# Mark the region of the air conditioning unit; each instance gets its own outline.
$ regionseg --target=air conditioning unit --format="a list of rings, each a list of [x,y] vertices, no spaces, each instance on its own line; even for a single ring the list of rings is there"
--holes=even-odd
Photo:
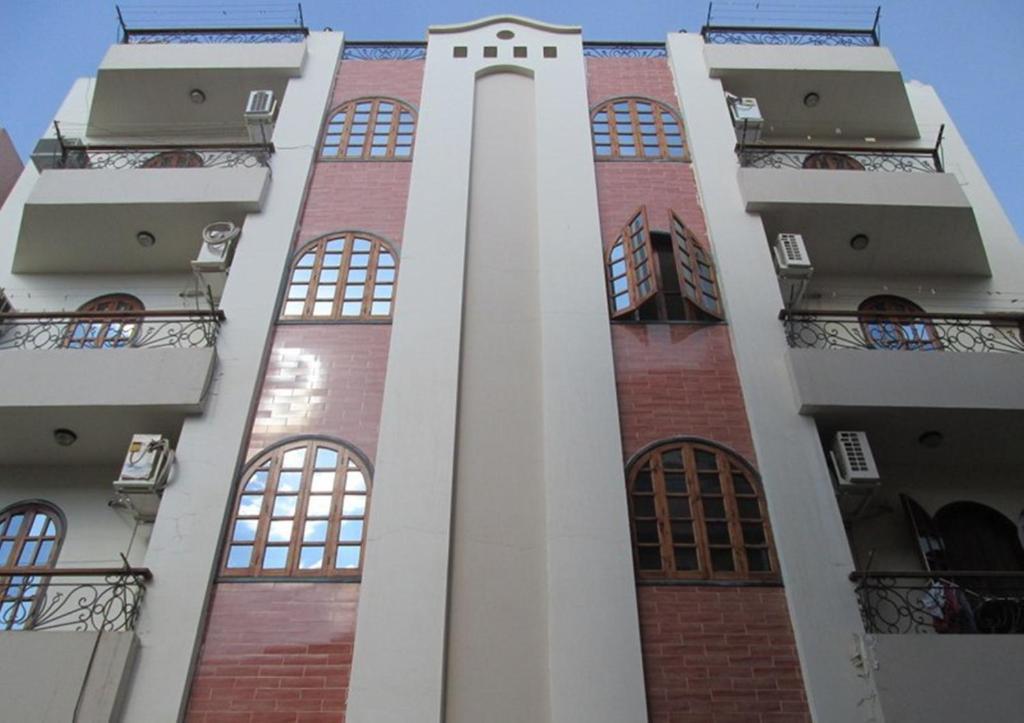
[[[773,253],[777,272],[780,277],[789,278],[809,278],[814,271],[801,234],[779,233],[773,246]]]
[[[837,489],[846,490],[854,488],[870,489],[877,486],[880,478],[865,431],[838,431],[833,438],[830,454],[836,474]]]
[[[230,266],[241,229],[230,221],[222,221],[209,224],[203,229],[202,236],[203,242],[198,257],[191,262],[192,270],[197,273],[224,272]]]
[[[275,115],[278,106],[272,90],[255,90],[250,92],[244,113],[244,117],[250,140],[254,143],[269,143],[273,133]]]
[[[743,98],[727,94],[727,101],[737,137],[737,141],[741,144],[755,143],[760,140],[764,120],[762,116],[756,99],[748,97]]]
[[[168,440],[161,435],[145,434],[137,434],[133,437],[124,461],[119,478],[113,482],[114,491],[120,501],[131,509],[136,519],[147,522],[155,519],[163,489],[166,485],[173,457],[173,451]]]

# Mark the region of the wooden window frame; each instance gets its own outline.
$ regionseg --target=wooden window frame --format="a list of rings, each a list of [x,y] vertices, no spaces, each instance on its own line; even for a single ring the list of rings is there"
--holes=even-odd
[[[66,533],[66,520],[61,511],[50,503],[39,500],[15,503],[0,511],[0,550],[7,546],[7,553],[0,558],[0,567],[11,568],[24,568],[28,571],[54,570]],[[0,578],[0,600],[4,613],[0,615],[0,630],[31,630],[38,602],[44,598],[48,577],[44,575],[14,575]],[[27,565],[18,560],[24,553],[26,543],[34,544],[32,561]],[[36,519],[40,515],[46,518],[41,534],[32,535],[31,531]],[[12,604],[17,608],[28,603],[27,611],[9,619],[7,612]],[[48,559],[38,560],[40,547],[43,542],[51,542]],[[9,528],[11,519],[20,515],[21,519],[17,529],[12,534]],[[52,524],[54,534],[47,534]]]
[[[619,233],[609,250],[606,259],[606,277],[609,301],[612,317],[619,318],[635,311],[642,305],[657,295],[660,290],[659,275],[656,271],[656,259],[651,238],[649,222],[645,206],[640,206],[630,217]],[[624,307],[616,309],[616,298],[626,293],[630,302]],[[616,291],[615,283],[624,279],[626,283],[626,291]],[[625,265],[625,275],[615,272],[615,265],[621,262]],[[650,289],[645,292],[640,291],[643,283],[649,283]],[[637,261],[637,252],[643,252],[644,259]],[[645,263],[647,267],[646,274],[640,269]],[[617,250],[621,249],[621,257]],[[636,226],[639,221],[640,227]]]
[[[916,313],[926,314],[925,310],[911,300],[894,295],[885,294],[873,296],[863,300],[858,306],[858,312],[872,313],[872,317],[860,316],[859,320],[866,344],[871,348],[887,350],[917,350],[938,351],[942,349],[934,324],[925,318],[915,319],[912,315]],[[880,340],[871,329],[883,323],[895,332],[891,340]],[[924,335],[914,334],[908,335],[905,330],[907,326],[924,329]],[[890,319],[880,315],[890,311],[897,315]]]
[[[411,161],[413,156],[418,122],[417,112],[412,105],[396,98],[381,96],[350,99],[335,107],[328,113],[318,146],[318,161]],[[374,132],[381,102],[394,105],[384,155],[373,155],[374,142]],[[365,133],[356,135],[364,135],[360,155],[346,155],[355,122],[354,115],[358,105],[370,103]],[[412,130],[408,133],[399,132],[402,113],[407,113],[411,118]],[[404,155],[399,154],[398,149],[407,147],[398,145],[399,136],[409,135],[408,153]],[[337,148],[337,153],[333,155],[325,153],[330,148]],[[340,126],[340,132],[331,132],[335,126]],[[337,136],[337,143],[328,141]]]
[[[220,575],[225,578],[309,578],[358,579],[361,575],[366,551],[367,528],[372,492],[372,468],[359,450],[338,440],[317,436],[287,440],[263,452],[247,465],[237,485],[223,548]],[[326,491],[314,489],[314,473],[333,472],[330,506],[326,514],[312,514],[309,499],[313,496],[327,496]],[[286,549],[284,568],[263,568],[263,559],[268,546]],[[323,551],[320,568],[301,568],[302,547],[321,547]],[[357,548],[359,556],[357,567],[335,567],[341,548]],[[292,516],[274,516],[275,500],[280,497],[296,498]],[[306,522],[326,522],[324,540],[304,539]],[[291,522],[288,541],[270,539],[271,524],[276,521]],[[332,468],[316,466],[317,448],[327,449],[337,454],[337,464]],[[249,565],[229,567],[234,547],[250,547]],[[254,521],[256,525],[252,541],[235,537],[236,522]],[[340,540],[344,522],[360,522],[360,540]],[[283,468],[285,454],[302,449],[306,450],[301,468]],[[261,496],[259,514],[242,514],[241,507],[244,496]],[[281,472],[300,473],[297,490],[280,488]],[[362,498],[362,511],[358,514],[345,513],[344,502],[347,497]],[[262,491],[246,490],[249,484],[261,470],[266,472]],[[348,487],[348,477],[354,470],[362,474],[363,490]]]
[[[397,292],[398,254],[391,244],[375,235],[353,231],[343,231],[323,236],[304,245],[295,253],[289,268],[281,305],[280,319],[284,321],[323,322],[390,322],[393,317],[394,307]],[[363,252],[354,250],[357,240],[370,242],[365,279],[361,282],[349,282],[350,272],[364,269],[352,266],[352,257]],[[337,282],[324,282],[336,287],[331,299],[317,299],[322,271],[335,269],[339,272]],[[356,299],[346,299],[346,287],[363,285],[359,315],[343,315],[344,303],[353,303]],[[331,312],[326,315],[314,315],[317,302],[331,302]],[[327,254],[337,254],[341,257],[338,267],[324,265]],[[374,304],[388,302],[387,314],[373,314]],[[289,305],[301,301],[303,305],[301,314],[288,313]],[[309,269],[310,281],[296,281],[296,273]],[[379,281],[379,271],[393,271],[393,278],[389,281]],[[294,286],[307,286],[304,297],[292,295]],[[342,241],[342,251],[327,251],[332,241]],[[299,265],[311,252],[314,256],[313,266],[306,267]],[[377,288],[390,286],[390,298],[379,296]],[[381,266],[382,255],[390,256],[391,266]]]
[[[659,442],[645,449],[627,465],[627,493],[635,568],[637,580],[675,580],[778,581],[779,569],[768,513],[759,477],[753,467],[738,455],[717,444],[694,438],[678,438]],[[676,569],[676,548],[693,549],[696,569]],[[733,570],[716,570],[712,563],[712,550],[730,550]],[[659,569],[641,569],[641,548],[657,549],[660,563]],[[769,570],[750,570],[748,549],[764,550]],[[638,523],[655,523],[658,543],[639,542]],[[739,500],[757,500],[758,518],[741,517]],[[708,523],[724,525],[729,543],[712,542]],[[724,517],[709,518],[705,504],[707,499],[721,499]],[[763,541],[751,542],[744,539],[744,525],[759,525]],[[719,493],[702,491],[701,475],[716,475]],[[638,515],[638,498],[652,498],[654,515]],[[697,451],[714,455],[715,470],[697,465]],[[677,509],[688,509],[689,516],[677,515],[673,520],[671,499],[686,499],[687,506],[677,505]],[[737,493],[735,480],[741,475],[747,482],[751,492]],[[645,473],[650,475],[650,491],[637,488],[637,480]],[[665,454],[679,453],[680,467],[665,465]],[[673,536],[674,522],[684,531],[689,524],[689,541],[681,531],[678,539]],[[666,474],[677,477],[674,490],[669,488]],[[678,486],[680,480],[684,484],[681,492]]]
[[[686,162],[690,160],[686,140],[685,127],[679,114],[668,105],[647,97],[630,96],[607,99],[591,109],[591,128],[595,160],[604,161],[610,160],[631,161],[681,161]],[[657,156],[644,154],[642,124],[639,117],[638,103],[647,104],[651,106],[659,152]],[[633,143],[633,147],[638,152],[634,155],[621,155],[622,140],[615,117],[615,104],[627,103]],[[597,116],[605,112],[608,126],[608,133],[598,133],[596,128]],[[678,155],[672,155],[668,139],[678,135],[680,142]],[[663,114],[670,116],[678,129],[678,134],[666,130],[666,123]],[[608,135],[609,143],[598,143],[598,135]],[[610,149],[607,154],[600,154],[597,148],[606,146]]]
[[[62,346],[66,348],[120,348],[132,346],[143,328],[141,323],[127,323],[115,320],[96,319],[92,321],[81,321],[69,323]],[[78,311],[99,313],[105,311],[117,312],[126,311],[144,311],[145,307],[142,301],[133,295],[124,293],[114,293],[95,297],[79,307]],[[81,336],[77,333],[80,328],[86,328],[85,336]],[[112,338],[107,338],[112,331],[117,335]],[[91,333],[95,328],[96,334]]]
[[[695,309],[718,321],[725,320],[722,308],[721,294],[714,262],[710,253],[673,210],[669,210],[669,227],[673,253],[676,263],[676,270],[687,313],[687,320],[699,320],[699,314],[692,313]],[[707,281],[715,293],[707,292],[701,281]],[[713,307],[706,300],[706,295],[716,299]],[[687,260],[692,260],[691,265],[687,264]]]

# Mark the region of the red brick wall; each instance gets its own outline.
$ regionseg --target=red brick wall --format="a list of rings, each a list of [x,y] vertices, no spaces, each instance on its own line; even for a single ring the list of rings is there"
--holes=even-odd
[[[783,592],[781,588],[735,587],[641,586],[638,593],[650,723],[778,723],[810,720]]]
[[[343,722],[353,643],[358,585],[341,583],[222,583],[217,586],[211,609],[202,659],[195,676],[187,718],[192,723],[318,721]]]
[[[188,720],[206,723],[226,721],[343,721],[355,626],[359,584],[324,582],[219,582],[215,588],[190,699]],[[277,325],[249,439],[248,458],[283,437],[319,433],[344,439],[375,460],[390,331],[390,324],[310,324]],[[400,245],[406,207],[411,162],[318,162],[312,175],[295,242],[298,246],[328,232],[346,230],[373,232]],[[415,61],[354,61],[341,63],[333,95],[335,103],[361,96],[391,96],[418,104],[424,63]],[[401,261],[399,257],[398,292],[401,284]]]
[[[795,645],[782,588],[750,587],[642,585],[637,589],[650,723],[725,723],[809,720]],[[741,389],[726,325],[652,324],[611,324],[623,450],[626,459],[652,441],[680,435],[700,436],[727,446],[756,463]],[[596,161],[595,165],[603,243],[606,249],[639,205],[646,205],[651,229],[668,230],[668,209],[675,211],[691,230],[707,243],[706,227],[693,174],[688,162]],[[587,59],[589,93],[592,104],[614,96],[641,95],[677,107],[671,75],[664,59]]]

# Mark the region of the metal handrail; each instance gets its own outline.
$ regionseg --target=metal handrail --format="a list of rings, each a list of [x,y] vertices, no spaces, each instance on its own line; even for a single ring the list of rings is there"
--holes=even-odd
[[[30,567],[0,567],[0,577],[21,576],[75,577],[117,575],[130,575],[148,581],[152,580],[153,576],[150,567],[121,567],[99,568],[52,568]]]
[[[226,317],[224,310],[131,310],[109,311],[68,311],[46,312],[16,312],[0,313],[0,321],[8,319],[50,319],[97,320],[101,321],[118,320],[144,320],[148,318],[174,318],[178,317],[199,318],[208,318],[212,320],[224,321]]]

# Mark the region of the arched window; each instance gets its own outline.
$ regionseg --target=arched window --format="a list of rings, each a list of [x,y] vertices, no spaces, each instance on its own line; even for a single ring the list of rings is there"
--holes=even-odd
[[[724,319],[713,261],[709,253],[673,211],[669,213],[669,233],[651,231],[645,207],[641,206],[630,219],[610,248],[606,259],[606,268],[611,314],[613,318],[631,318],[635,320],[713,321]]]
[[[322,142],[320,155],[321,159],[362,160],[406,160],[411,158],[415,131],[416,115],[411,107],[397,100],[385,98],[365,98],[349,101],[332,111],[329,115]]]
[[[145,169],[166,168],[195,168],[204,166],[204,159],[199,153],[189,150],[169,150],[161,152],[155,154],[144,161],[141,167]]]
[[[113,316],[108,319],[98,318],[69,325],[65,346],[69,348],[108,348],[129,346],[141,328],[139,324],[127,321],[117,316]],[[80,312],[119,312],[144,310],[144,304],[137,298],[127,294],[110,294],[95,298],[80,307]]]
[[[653,160],[684,160],[686,155],[682,131],[683,125],[677,114],[667,106],[652,100],[641,98],[620,98],[601,103],[592,110],[592,131],[596,157],[600,159]]]
[[[765,505],[759,490],[756,472],[740,457],[712,443],[689,439],[666,441],[641,454],[627,468],[628,496],[637,575],[641,578],[672,579],[759,579],[777,577],[777,570]]]
[[[44,502],[33,501],[15,504],[0,512],[0,566],[5,568],[52,569],[55,565],[65,530],[62,514],[54,507]],[[45,589],[46,578],[38,575],[11,575],[0,579],[0,630],[14,630],[30,628],[36,604]]]
[[[284,443],[260,455],[243,471],[229,528],[222,573],[231,576],[281,576],[356,577],[361,572],[371,482],[368,464],[358,452],[339,442],[318,438],[305,438]]]
[[[397,271],[396,255],[387,243],[371,235],[357,232],[341,232],[310,242],[297,253],[291,270],[282,313],[283,319],[333,320],[379,320],[391,318]]]
[[[925,314],[924,310],[913,302],[898,296],[881,295],[868,298],[862,302],[858,308],[862,330],[869,346],[880,349],[903,350],[941,350],[934,325],[926,319],[914,317],[914,314]]]
[[[863,164],[855,158],[846,154],[834,152],[815,152],[807,155],[802,163],[803,169],[840,170],[864,170]]]

